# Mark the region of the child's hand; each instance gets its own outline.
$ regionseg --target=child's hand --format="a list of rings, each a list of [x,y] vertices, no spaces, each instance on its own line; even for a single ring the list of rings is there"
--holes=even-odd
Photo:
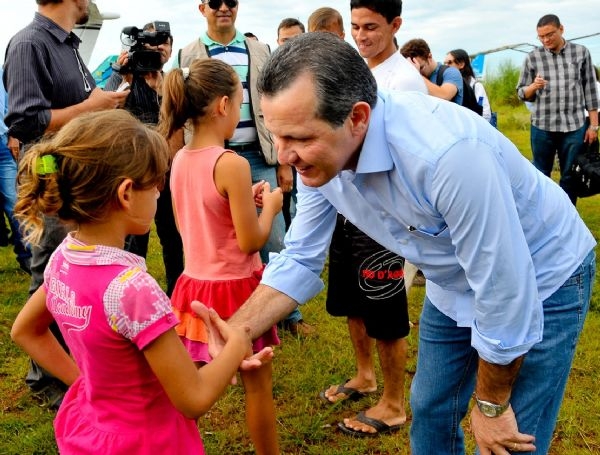
[[[214,309],[210,309],[200,302],[194,300],[191,304],[192,309],[201,317],[206,325],[208,332],[208,337],[209,353],[213,359],[220,354],[226,343],[235,339],[247,340],[247,357],[240,363],[240,370],[250,370],[258,368],[273,358],[273,351],[271,347],[265,348],[256,354],[252,355],[251,341],[248,335],[250,329],[246,329],[229,326],[225,321],[221,319]],[[236,383],[235,375],[232,379],[232,384]]]
[[[274,356],[274,352],[272,347],[266,347],[257,353],[243,360],[240,366],[240,370],[246,371],[255,369],[259,368],[264,364],[271,361]]]
[[[278,213],[282,210],[283,200],[283,194],[281,188],[277,187],[271,191],[269,182],[265,182],[262,196],[262,200],[263,210],[267,209],[272,211],[274,215]]]
[[[262,208],[263,204],[262,195],[263,197],[263,190],[265,182],[264,180],[260,180],[262,181],[258,182],[252,186],[253,195],[256,207],[261,208]]]

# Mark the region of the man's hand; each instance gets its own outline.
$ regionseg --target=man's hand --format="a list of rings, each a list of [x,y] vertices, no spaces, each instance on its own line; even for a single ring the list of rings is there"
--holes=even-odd
[[[130,91],[128,89],[121,92],[105,91],[99,88],[95,88],[91,93],[88,99],[84,102],[86,105],[88,111],[93,111],[119,108],[123,106]]]
[[[542,76],[538,74],[534,79],[531,85],[532,88],[536,91],[546,88],[547,82]]]
[[[280,164],[277,168],[277,181],[279,186],[283,192],[291,192],[293,185],[293,176],[292,169],[290,165],[282,165]]]
[[[242,330],[241,328],[231,327],[226,322],[221,319],[214,309],[209,309],[203,304],[194,300],[191,304],[192,309],[201,317],[206,325],[208,332],[208,339],[209,355],[213,358],[219,355],[226,343],[232,330]],[[240,366],[240,370],[248,371],[259,368],[264,364],[271,361],[274,355],[272,347],[267,347],[255,354],[252,353],[250,337],[249,339],[249,347],[248,356],[242,362]],[[250,329],[243,329],[247,334]],[[235,376],[231,381],[235,384]]]
[[[16,162],[18,160],[20,152],[20,142],[18,139],[11,136],[8,136],[7,146]]]
[[[497,417],[488,417],[482,414],[477,406],[473,406],[471,413],[471,427],[481,454],[484,455],[508,455],[515,452],[530,452],[536,450],[534,443],[535,436],[519,433],[516,418],[511,406],[502,414]]]
[[[593,130],[587,127],[585,135],[584,142],[591,144],[597,140],[598,140],[598,132]]]

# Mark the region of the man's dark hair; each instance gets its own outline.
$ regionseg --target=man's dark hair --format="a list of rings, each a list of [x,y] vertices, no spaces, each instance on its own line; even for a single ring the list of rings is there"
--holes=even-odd
[[[373,108],[377,101],[377,87],[375,79],[364,60],[350,44],[329,32],[314,32],[300,35],[277,49],[268,60],[259,78],[257,86],[259,93],[268,96],[275,96],[292,85],[302,75],[310,75],[314,83],[317,102],[314,115],[335,127],[341,126],[350,114],[354,104],[361,101],[366,102]]]
[[[408,40],[401,48],[400,53],[406,58],[413,58],[418,57],[422,58],[427,59],[431,53],[431,51],[426,41],[419,38]]]
[[[150,23],[146,23],[143,27],[143,31],[149,32],[153,32],[156,31],[155,28],[155,26],[153,22],[148,22]],[[172,45],[173,45],[173,37],[171,33],[169,33],[169,44]]]
[[[402,14],[402,0],[350,0],[350,9],[361,8],[366,8],[374,12],[382,15],[386,19],[388,23],[391,23],[394,19]]]
[[[43,6],[49,4],[58,4],[62,3],[62,0],[36,0],[36,3]]]
[[[547,14],[540,18],[537,24],[537,28],[543,27],[549,25],[555,25],[557,28],[561,26],[560,20],[557,15],[551,14]]]
[[[299,20],[295,18],[284,18],[280,23],[277,29],[277,33],[279,36],[279,32],[281,29],[290,28],[296,26],[297,26],[301,29],[302,33],[305,33],[305,27],[303,23]]]

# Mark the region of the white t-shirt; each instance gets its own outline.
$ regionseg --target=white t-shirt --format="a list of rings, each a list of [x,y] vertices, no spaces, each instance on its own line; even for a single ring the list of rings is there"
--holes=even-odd
[[[483,85],[481,82],[476,80],[475,78],[471,77],[469,83],[474,92],[476,98],[480,105],[482,105],[483,109],[482,115],[484,119],[490,121],[491,115],[491,108],[487,94]]]
[[[371,69],[372,73],[377,81],[378,88],[388,90],[415,91],[421,92],[427,94],[428,92],[423,78],[416,68],[405,59],[399,52],[394,52],[388,59]]]

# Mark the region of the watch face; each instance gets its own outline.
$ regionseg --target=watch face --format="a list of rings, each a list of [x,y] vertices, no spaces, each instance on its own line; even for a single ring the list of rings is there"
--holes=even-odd
[[[490,417],[497,417],[503,413],[509,407],[508,403],[504,405],[500,405],[482,400],[477,400],[477,405],[479,409],[485,416]]]
[[[495,407],[491,405],[487,404],[481,404],[480,409],[483,414],[489,417],[494,417],[497,415],[497,411]]]

